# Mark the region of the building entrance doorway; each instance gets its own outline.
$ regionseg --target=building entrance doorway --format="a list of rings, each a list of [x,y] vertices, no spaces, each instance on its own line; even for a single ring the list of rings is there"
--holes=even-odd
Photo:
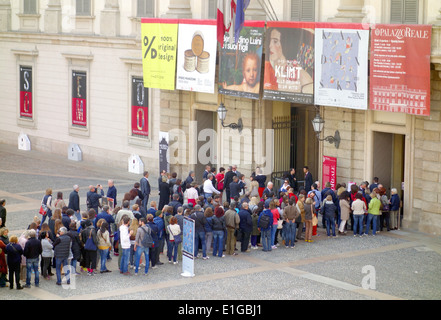
[[[274,170],[270,179],[277,185],[284,182],[282,180],[285,175],[293,167],[296,171],[296,178],[298,182],[298,187],[304,186],[304,179],[303,166],[308,166],[314,180],[318,180],[319,164],[319,144],[310,121],[315,117],[315,109],[313,105],[309,106],[289,104],[280,102],[273,102],[273,115],[272,128],[274,131]]]
[[[392,188],[396,188],[402,204],[404,194],[403,190],[404,182],[405,154],[405,136],[398,134],[378,132],[374,132],[374,136],[373,175],[372,180],[375,176],[379,178],[379,183],[386,187],[388,199],[390,199],[390,192]],[[403,208],[401,208],[401,215],[403,211]]]

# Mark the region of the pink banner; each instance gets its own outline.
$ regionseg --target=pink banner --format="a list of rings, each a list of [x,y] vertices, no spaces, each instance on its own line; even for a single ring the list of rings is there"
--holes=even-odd
[[[329,181],[331,185],[331,189],[335,190],[336,186],[337,176],[336,170],[337,172],[337,158],[325,156],[323,156],[322,177],[322,183],[323,187]]]
[[[430,66],[431,44],[431,25],[376,25],[375,29],[372,29],[371,38],[370,81],[370,109],[429,116],[430,112]]]

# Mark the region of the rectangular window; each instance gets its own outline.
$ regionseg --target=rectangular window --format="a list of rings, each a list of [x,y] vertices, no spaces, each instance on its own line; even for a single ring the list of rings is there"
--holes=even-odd
[[[72,125],[80,127],[87,127],[87,73],[82,71],[72,71]]]
[[[79,16],[91,16],[91,1],[89,0],[76,0],[76,15]]]
[[[291,21],[315,21],[315,0],[291,0]]]
[[[148,114],[148,89],[144,87],[143,78],[137,77],[133,77],[131,87],[131,106],[131,131],[133,136],[145,137],[149,137]]]
[[[26,14],[37,14],[37,0],[23,0],[23,13]]]
[[[391,15],[390,24],[418,24],[418,14],[419,0],[391,0]]]
[[[32,67],[20,66],[20,118],[33,118],[33,100],[32,95],[33,91],[32,80]]]
[[[152,0],[137,0],[137,17],[154,17],[154,1]]]
[[[208,3],[208,19],[216,19],[217,17],[217,1],[215,0],[209,0]]]

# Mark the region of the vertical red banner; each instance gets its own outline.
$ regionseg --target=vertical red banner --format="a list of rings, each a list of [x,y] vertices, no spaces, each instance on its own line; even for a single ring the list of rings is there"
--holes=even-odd
[[[376,25],[371,34],[370,94],[370,109],[429,116],[430,112],[430,66],[431,44],[431,25]]]
[[[325,156],[323,156],[322,177],[322,183],[323,187],[329,181],[331,185],[331,189],[335,190],[336,186],[337,176],[337,158]]]
[[[20,66],[20,117],[29,118],[33,118],[33,104],[32,93],[33,89],[32,84],[32,67],[26,67]]]
[[[142,78],[133,77],[132,80],[132,97],[131,120],[131,127],[132,135],[147,136],[149,135],[148,116],[148,89],[144,87],[144,83]]]
[[[83,72],[73,71],[72,74],[72,125],[78,126],[87,127],[87,73]]]

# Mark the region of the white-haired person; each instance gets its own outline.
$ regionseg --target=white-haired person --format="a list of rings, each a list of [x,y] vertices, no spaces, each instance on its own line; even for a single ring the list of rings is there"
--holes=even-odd
[[[394,230],[398,229],[399,231],[400,223],[400,198],[399,196],[396,188],[392,188],[391,190],[390,207],[390,229]]]

